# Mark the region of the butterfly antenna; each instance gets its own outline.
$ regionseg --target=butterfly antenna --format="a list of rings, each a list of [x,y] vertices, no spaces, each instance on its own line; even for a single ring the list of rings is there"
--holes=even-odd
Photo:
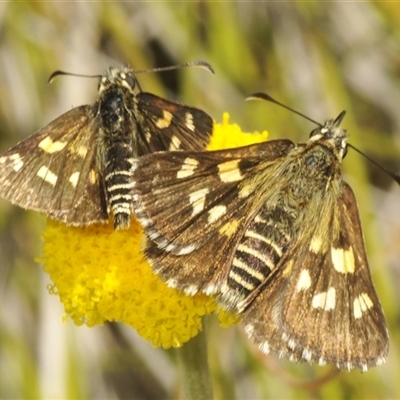
[[[158,72],[174,70],[183,68],[192,67],[196,67],[205,69],[210,72],[214,74],[215,73],[211,65],[206,62],[199,60],[195,61],[193,61],[182,64],[175,65],[169,66],[152,68],[148,69],[140,70],[134,70],[133,69],[134,73],[139,73]]]
[[[288,110],[293,112],[312,122],[320,127],[324,126],[309,117],[276,100],[267,94],[260,92],[261,93],[256,93],[249,96],[244,100],[255,100],[260,99],[268,101],[276,104]],[[360,150],[354,146],[347,142],[347,145],[366,158],[370,162],[380,169],[386,173],[394,180],[400,185],[400,175],[394,173],[390,171],[368,156]],[[336,125],[339,126],[346,112],[342,112],[335,120]]]
[[[57,70],[51,74],[48,80],[48,83],[51,83],[55,77],[62,75],[67,76],[83,77],[88,78],[98,78],[98,79],[102,77],[102,75],[91,75],[79,74],[71,73],[59,70]]]
[[[169,66],[152,68],[148,69],[138,70],[133,70],[134,73],[139,73],[158,72],[174,70],[183,68],[192,67],[196,67],[205,69],[210,72],[214,74],[214,71],[210,64],[200,60],[196,60],[198,61],[193,61],[182,64],[175,65]],[[53,72],[49,78],[47,83],[51,83],[55,77],[62,75],[80,77],[94,78],[98,78],[98,79],[102,77],[102,75],[90,75],[70,73],[64,71],[58,70]]]
[[[314,120],[302,113],[276,100],[267,94],[266,93],[258,92],[260,93],[255,93],[245,98],[246,101],[251,100],[258,100],[260,99],[271,102],[280,106],[300,116],[313,123],[322,128],[324,126],[323,125]]]
[[[400,175],[398,174],[396,174],[390,171],[374,160],[368,156],[360,150],[349,143],[347,145],[360,154],[364,156],[367,160],[386,173],[400,185]]]

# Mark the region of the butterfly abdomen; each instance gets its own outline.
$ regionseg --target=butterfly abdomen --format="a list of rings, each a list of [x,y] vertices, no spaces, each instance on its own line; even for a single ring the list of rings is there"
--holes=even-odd
[[[282,209],[277,208],[272,212],[265,207],[263,207],[246,230],[238,245],[233,258],[232,265],[229,271],[225,288],[222,290],[221,301],[224,303],[237,303],[239,308],[243,308],[248,303],[247,298],[255,292],[265,281],[271,272],[278,264],[289,243],[291,236],[287,228],[288,225],[286,220],[290,218]]]
[[[135,146],[134,139],[137,128],[131,114],[126,105],[126,97],[123,92],[127,89],[118,87],[115,90],[110,88],[105,92],[100,105],[102,120],[102,131],[100,137],[101,144],[100,147],[102,153],[101,157],[104,169],[104,182],[109,205],[114,217],[114,225],[115,229],[125,229],[130,226],[131,214],[131,192],[132,181],[130,172],[134,156],[134,150]]]

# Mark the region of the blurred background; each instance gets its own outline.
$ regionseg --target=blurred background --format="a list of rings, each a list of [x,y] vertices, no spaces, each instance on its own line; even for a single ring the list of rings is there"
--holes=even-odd
[[[162,73],[139,74],[140,85],[146,91],[204,109],[219,123],[225,110],[247,132],[268,130],[271,137],[305,141],[315,125],[275,105],[263,102],[244,102],[244,97],[261,90],[320,122],[336,117],[343,109],[348,110],[343,126],[348,129],[350,142],[389,169],[398,172],[400,155],[400,5],[395,2],[192,2],[0,2],[0,148],[1,152],[75,106],[94,103],[98,84],[92,79],[61,77],[47,85],[49,75],[57,69],[84,74],[101,74],[108,66],[125,64],[140,69],[176,64],[199,59],[209,62],[215,70],[215,76],[200,69],[188,69]],[[47,294],[48,278],[34,259],[41,254],[41,236],[46,218],[36,213],[24,211],[2,200],[0,204],[0,399],[64,398],[79,399],[170,399],[181,398],[174,352],[154,349],[131,329],[120,324],[91,328],[61,322],[64,311],[57,297]],[[391,342],[388,364],[362,374],[357,372],[333,374],[331,368],[299,365],[261,354],[248,340],[239,326],[223,329],[211,319],[209,330],[209,355],[216,399],[277,399],[281,398],[328,399],[378,399],[400,398],[400,188],[386,175],[350,149],[344,163],[345,177],[356,193],[373,277],[387,319]]]

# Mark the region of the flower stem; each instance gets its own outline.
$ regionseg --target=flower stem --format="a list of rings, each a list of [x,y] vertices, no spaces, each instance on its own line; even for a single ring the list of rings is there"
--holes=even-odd
[[[193,338],[182,347],[177,349],[179,374],[182,380],[183,388],[183,398],[186,400],[210,400],[213,398],[212,385],[208,362],[205,320],[203,319],[203,323],[204,329],[197,336]]]

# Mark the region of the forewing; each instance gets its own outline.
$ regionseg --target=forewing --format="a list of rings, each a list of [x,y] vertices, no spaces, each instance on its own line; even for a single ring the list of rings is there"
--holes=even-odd
[[[49,216],[71,225],[84,225],[95,222],[105,221],[108,217],[103,187],[96,168],[96,143],[98,124],[94,106],[82,106],[73,109],[58,118],[45,127],[7,151],[0,158],[0,196],[24,208],[40,211]]]
[[[159,153],[142,157],[136,162],[133,178],[135,184],[133,190],[133,207],[149,238],[146,245],[146,255],[153,267],[169,284],[192,294],[200,290],[210,294],[216,292],[223,276],[227,273],[234,248],[241,234],[261,204],[260,186],[256,184],[259,170],[267,170],[270,164],[286,154],[293,145],[290,141],[271,141],[259,145],[255,145],[229,150],[210,152],[183,152]],[[210,256],[214,260],[210,264]]]
[[[388,350],[388,335],[384,316],[371,278],[354,194],[349,186],[344,182],[341,195],[336,203],[332,205],[329,228],[323,238],[314,229],[314,236],[309,237],[304,232],[299,234],[299,239],[286,253],[280,263],[257,292],[253,294],[253,300],[244,312],[243,321],[247,332],[266,354],[271,350],[294,361],[314,361],[320,364],[329,363],[335,364],[338,368],[367,370],[369,367],[381,364],[386,361]]]
[[[213,122],[211,117],[202,110],[164,99],[149,93],[141,92],[136,97],[136,116],[138,127],[138,156],[158,151],[189,150],[204,150],[210,141],[213,127]]]

